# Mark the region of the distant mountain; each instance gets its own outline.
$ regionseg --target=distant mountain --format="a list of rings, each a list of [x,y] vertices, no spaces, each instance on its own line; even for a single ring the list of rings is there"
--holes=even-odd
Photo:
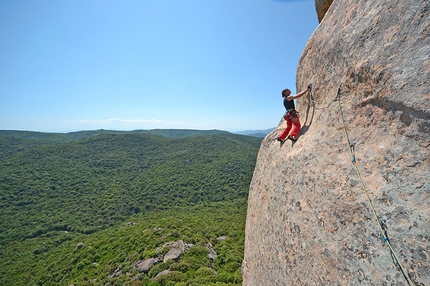
[[[144,130],[122,131],[108,130],[101,129],[97,130],[81,131],[65,133],[52,133],[29,131],[5,130],[0,130],[0,136],[13,137],[13,138],[30,139],[61,143],[75,141],[103,134],[146,134],[171,138],[181,138],[193,136],[225,134],[229,134],[229,131],[213,130],[204,130],[182,129],[160,129]]]
[[[245,135],[254,137],[263,138],[268,134],[274,130],[276,128],[274,127],[269,129],[263,130],[249,130],[237,132],[234,133],[236,134]]]

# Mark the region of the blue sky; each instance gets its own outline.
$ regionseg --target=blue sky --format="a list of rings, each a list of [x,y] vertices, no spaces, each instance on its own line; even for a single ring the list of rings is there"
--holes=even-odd
[[[234,131],[276,127],[284,111],[280,94],[282,89],[289,88],[294,92],[297,64],[306,43],[318,24],[313,0],[292,1],[270,0],[130,0],[120,1],[102,0],[1,0],[0,5],[0,129],[58,132],[101,129],[124,130],[164,128],[216,129]]]

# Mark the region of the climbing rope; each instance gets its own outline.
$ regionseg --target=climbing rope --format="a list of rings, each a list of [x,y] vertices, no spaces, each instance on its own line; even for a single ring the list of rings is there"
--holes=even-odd
[[[393,248],[388,238],[387,231],[387,227],[383,219],[379,219],[364,183],[360,172],[357,165],[355,155],[355,142],[351,142],[349,136],[346,126],[345,120],[340,100],[340,86],[339,86],[334,100],[332,101],[337,101],[341,116],[344,131],[347,142],[350,152],[351,157],[351,161],[354,167],[361,184],[362,189],[366,195],[369,204],[382,235],[382,242],[386,243],[389,246],[391,254],[396,266],[399,267],[404,276],[408,282],[409,285],[414,286],[415,285],[410,278],[407,272],[402,265]]]

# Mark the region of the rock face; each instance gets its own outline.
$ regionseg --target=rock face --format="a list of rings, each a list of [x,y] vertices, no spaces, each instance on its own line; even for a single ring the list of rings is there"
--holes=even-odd
[[[333,1],[334,0],[316,0],[314,1],[315,5],[315,8],[317,13],[318,21],[321,22],[326,13]]]
[[[388,238],[403,267],[415,285],[430,285],[430,210],[429,206],[430,188],[430,4],[428,0],[354,0],[333,1],[324,19],[308,41],[299,63],[296,80],[297,90],[303,90],[309,81],[314,83],[313,102],[306,96],[297,100],[297,108],[301,115],[302,129],[298,142],[287,141],[281,146],[275,139],[285,125],[283,119],[277,128],[262,141],[249,193],[243,270],[244,285],[408,285],[408,281],[394,264],[388,245],[382,241],[382,233],[372,211],[371,202],[378,217],[386,220]],[[353,164],[346,135],[353,142],[358,175]],[[337,101],[333,101],[340,84],[341,112]]]

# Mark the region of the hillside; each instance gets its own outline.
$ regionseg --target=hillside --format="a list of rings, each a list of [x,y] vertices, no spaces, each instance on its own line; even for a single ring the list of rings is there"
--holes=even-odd
[[[313,83],[312,96],[307,95],[298,99],[296,107],[301,116],[303,128],[297,141],[281,144],[275,140],[286,124],[282,118],[278,127],[262,141],[249,192],[246,229],[243,285],[430,285],[429,235],[430,231],[430,161],[429,156],[430,134],[430,8],[428,0],[387,1],[383,0],[363,1],[345,1],[316,0],[325,15],[306,44],[297,68],[297,90],[304,90],[309,82]]]
[[[10,137],[12,138],[31,139],[53,143],[55,142],[62,143],[85,139],[91,137],[103,134],[145,134],[170,138],[181,138],[185,137],[206,135],[229,134],[227,131],[215,130],[204,130],[182,129],[160,129],[144,130],[122,131],[98,129],[100,130],[93,130],[64,133],[52,133],[29,131],[7,130],[0,130],[0,136]]]
[[[0,159],[6,158],[11,156],[22,151],[23,151],[36,147],[41,146],[46,144],[46,143],[38,140],[26,139],[17,138],[2,136],[0,136]]]
[[[138,258],[149,257],[159,245],[174,238],[203,246],[209,242],[216,243],[216,234],[236,236],[230,231],[242,229],[242,235],[228,247],[243,248],[243,234],[246,205],[246,199],[257,152],[261,139],[245,136],[226,134],[170,138],[143,134],[129,133],[125,134],[102,134],[66,143],[49,143],[25,139],[0,137],[7,147],[0,164],[0,203],[1,277],[0,284],[5,285],[34,283],[40,280],[52,285],[56,281],[79,283],[84,277],[76,263],[61,262],[62,269],[54,262],[57,254],[73,257],[78,239],[94,246],[94,240],[100,240],[105,248],[114,249],[114,244],[106,235],[118,238],[118,227],[131,219],[138,223],[132,236],[146,238],[135,247],[127,247],[128,256],[135,252]],[[123,275],[109,280],[107,276],[117,267],[127,262],[107,251],[104,256],[99,251],[94,262],[111,266],[104,270],[86,270],[87,278],[92,275],[99,283],[118,280],[127,281]],[[168,235],[162,239],[151,239],[141,232],[158,226],[175,233],[173,237]],[[173,216],[182,217],[185,221],[176,230],[173,223],[162,223],[163,219]],[[29,275],[21,280],[21,267],[41,272],[34,277]],[[47,269],[54,269],[47,279],[40,276]],[[212,267],[220,267],[228,261],[222,262],[217,259]],[[241,264],[236,262],[236,268],[228,271],[233,275]],[[205,233],[199,238],[195,238],[201,230]],[[76,267],[75,272],[63,271]],[[209,225],[213,232],[204,231]],[[141,275],[142,281],[150,277]],[[242,252],[237,260],[241,261]]]

